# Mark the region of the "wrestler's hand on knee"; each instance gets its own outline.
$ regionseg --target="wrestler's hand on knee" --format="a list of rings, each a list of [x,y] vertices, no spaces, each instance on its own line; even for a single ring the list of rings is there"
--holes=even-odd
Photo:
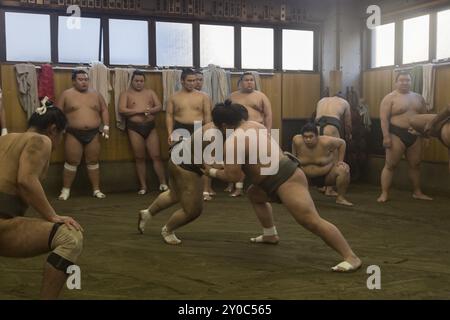
[[[56,215],[53,217],[51,222],[56,223],[62,223],[66,225],[69,229],[70,231],[73,228],[78,231],[84,231],[80,224],[77,222],[72,218],[67,216],[62,216]]]

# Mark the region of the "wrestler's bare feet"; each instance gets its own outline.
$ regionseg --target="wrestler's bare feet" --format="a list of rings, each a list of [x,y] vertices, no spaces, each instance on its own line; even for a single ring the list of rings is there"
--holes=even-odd
[[[352,203],[347,200],[342,196],[337,196],[336,203],[341,205],[348,206],[353,206],[353,203]]]
[[[250,242],[254,243],[267,244],[278,244],[279,240],[279,236],[278,235],[274,235],[268,236],[261,235],[255,238],[250,238]]]
[[[388,201],[388,195],[384,193],[382,193],[377,200],[377,202],[382,203],[384,203]]]
[[[434,199],[426,195],[421,192],[415,192],[417,193],[413,193],[413,198],[417,200],[424,200],[431,201]]]

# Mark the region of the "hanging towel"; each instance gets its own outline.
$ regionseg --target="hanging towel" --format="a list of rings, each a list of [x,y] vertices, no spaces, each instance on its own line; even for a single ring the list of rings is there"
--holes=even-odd
[[[41,70],[38,77],[38,95],[39,99],[41,99],[47,96],[48,97],[50,101],[54,102],[54,96],[55,98],[54,89],[54,75],[52,66],[49,64],[46,64],[42,65]]]
[[[163,83],[163,110],[166,110],[167,103],[170,97],[177,91],[181,89],[181,75],[182,71],[180,70],[164,70],[162,71]]]
[[[423,86],[423,67],[421,66],[415,66],[411,71],[411,78],[412,82],[411,83],[411,90],[419,94],[422,94]]]
[[[208,94],[211,99],[214,107],[218,103],[223,103],[230,93],[231,76],[229,72],[227,72],[219,67],[214,65],[208,65],[208,67],[203,70],[204,81],[202,91]]]
[[[426,107],[428,111],[430,111],[434,109],[434,105],[435,83],[435,70],[433,64],[427,64],[423,66],[423,89],[422,96],[423,96],[426,103]]]
[[[128,89],[131,83],[132,74],[136,70],[132,68],[114,68],[114,76],[113,81],[114,85],[114,89],[116,124],[117,128],[123,131],[126,129],[126,125],[125,120],[119,112],[119,102],[120,94]]]
[[[31,64],[17,64],[15,65],[17,84],[18,82],[19,100],[21,105],[23,109],[27,115],[27,119],[29,119],[39,105],[38,94],[38,90],[37,75],[35,66]]]
[[[110,74],[109,70],[103,63],[99,62],[95,62],[91,64],[91,68],[89,68],[90,88],[95,90],[101,94],[105,100],[108,106],[110,102],[110,92],[112,89],[110,82]]]

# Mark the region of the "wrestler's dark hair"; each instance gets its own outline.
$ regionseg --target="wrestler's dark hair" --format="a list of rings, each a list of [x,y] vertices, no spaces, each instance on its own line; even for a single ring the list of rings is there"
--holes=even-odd
[[[240,104],[233,104],[231,100],[230,99],[226,99],[223,104],[225,105],[223,106],[236,108],[240,111],[243,120],[248,121],[249,116],[248,111],[248,109],[244,106]]]
[[[337,97],[342,98],[342,99],[347,100],[344,94],[340,91],[333,96]]]
[[[411,73],[408,71],[400,71],[396,76],[396,77],[395,81],[397,82],[400,76],[407,76],[411,77]]]
[[[197,73],[197,72],[190,68],[185,68],[187,69],[183,69],[181,75],[181,80],[185,80],[186,77],[190,75],[196,75]]]
[[[203,75],[203,72],[201,70],[197,69],[195,70],[195,74],[199,74]]]
[[[212,111],[212,116],[213,122],[216,127],[220,128],[222,124],[230,125],[233,126],[237,126],[244,118],[243,106],[238,104],[232,104],[230,100],[227,100],[223,103],[217,103]],[[247,117],[248,119],[248,112]]]
[[[85,74],[88,75],[88,73],[84,70],[80,69],[76,69],[72,71],[72,79],[73,81],[76,80],[77,75],[81,74]]]
[[[143,76],[145,79],[145,75],[144,72],[139,70],[135,70],[132,75],[131,80],[132,82],[136,76]]]
[[[301,130],[301,134],[303,135],[303,134],[308,132],[313,133],[317,136],[319,135],[319,134],[318,130],[316,126],[313,122],[309,122],[303,126]]]
[[[35,128],[39,132],[44,132],[50,126],[54,124],[56,125],[58,131],[62,131],[65,130],[67,123],[67,119],[65,115],[59,108],[52,106],[48,106],[46,111],[43,115],[36,112],[32,114],[28,122],[28,128]]]
[[[245,72],[241,75],[239,80],[238,83],[239,85],[239,82],[243,80],[244,76],[251,75],[255,81],[255,77],[253,73],[248,71],[247,71]]]

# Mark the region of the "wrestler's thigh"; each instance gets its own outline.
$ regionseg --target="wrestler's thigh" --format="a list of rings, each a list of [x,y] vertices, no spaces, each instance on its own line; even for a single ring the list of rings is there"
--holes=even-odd
[[[5,220],[0,220],[0,256],[15,257],[31,257],[46,253],[50,251],[48,244],[49,236],[54,224],[40,219],[17,217],[17,218]]]
[[[160,147],[159,136],[157,130],[155,129],[157,128],[153,129],[148,137],[147,136],[146,145],[147,149],[150,156],[151,157],[159,157],[160,155]]]
[[[400,161],[402,157],[405,152],[405,146],[401,140],[400,139],[400,138],[395,135],[391,134],[391,138],[392,144],[390,148],[385,149],[386,151],[386,163],[391,166],[396,166]]]
[[[143,137],[141,135],[136,132],[132,130],[128,130],[128,136],[133,152],[134,156],[137,158],[145,158],[145,152],[146,154],[145,147],[145,141]]]
[[[67,133],[65,137],[65,158],[66,162],[74,164],[79,164],[81,160],[83,153],[83,147],[81,143],[73,136],[71,134]]]
[[[101,148],[99,134],[97,134],[94,138],[89,144],[85,146],[84,150],[86,163],[97,163],[99,160]]]
[[[412,146],[407,149],[406,153],[406,157],[408,162],[411,166],[415,166],[419,164],[421,162],[422,156],[422,144],[423,140],[421,138],[417,138],[415,142]]]

